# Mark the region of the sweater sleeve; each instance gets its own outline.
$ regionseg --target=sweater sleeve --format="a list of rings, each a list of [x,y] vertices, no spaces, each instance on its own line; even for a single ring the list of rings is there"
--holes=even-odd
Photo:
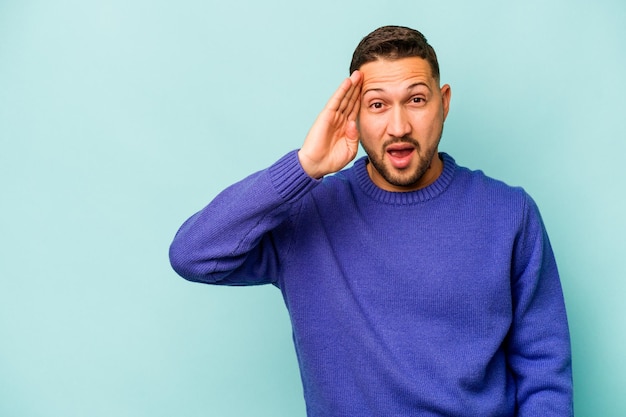
[[[178,274],[191,281],[228,285],[253,285],[277,282],[280,245],[284,239],[273,232],[288,219],[295,203],[319,182],[304,172],[299,162],[296,151],[292,151],[268,168],[251,175],[221,192],[210,204],[187,220],[176,233],[169,252],[171,265]]]
[[[573,416],[571,352],[568,326],[563,296],[555,259],[537,207],[527,194],[524,221],[515,245],[512,269],[513,320],[509,336],[508,353],[509,364],[516,378],[517,392],[517,417],[544,416],[565,417]]]

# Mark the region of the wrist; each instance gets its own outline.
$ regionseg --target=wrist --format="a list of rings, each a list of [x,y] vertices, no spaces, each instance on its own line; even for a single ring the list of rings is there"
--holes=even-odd
[[[267,171],[271,182],[275,189],[285,201],[292,202],[298,199],[302,196],[307,193],[320,182],[310,177],[303,169],[300,163],[297,155],[297,151],[293,150],[285,155],[269,167]]]
[[[323,177],[326,173],[320,171],[315,163],[300,149],[297,153],[298,159],[302,168],[306,174],[315,179],[319,179]]]

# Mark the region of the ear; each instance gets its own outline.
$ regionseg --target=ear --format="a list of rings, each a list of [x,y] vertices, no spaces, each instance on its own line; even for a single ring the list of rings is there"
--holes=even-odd
[[[446,118],[448,113],[450,104],[451,96],[451,87],[447,84],[445,84],[445,85],[441,87],[441,97],[442,101],[443,117],[444,122]]]

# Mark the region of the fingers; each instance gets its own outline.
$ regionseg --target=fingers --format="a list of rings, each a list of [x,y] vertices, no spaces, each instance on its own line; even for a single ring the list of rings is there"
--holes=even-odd
[[[345,79],[337,90],[333,95],[327,104],[326,108],[329,110],[349,114],[353,111],[355,104],[359,100],[361,88],[362,75],[359,71],[355,71],[349,78]]]
[[[356,120],[360,109],[361,101],[362,74],[356,70],[354,75],[357,74],[358,78],[356,82],[356,87],[353,92],[346,109],[348,116],[348,120],[352,121]]]
[[[346,138],[351,141],[356,142],[358,143],[359,135],[359,133],[356,122],[354,120],[350,120],[346,128]]]
[[[359,135],[356,120],[360,106],[361,89],[363,76],[359,71],[355,71],[350,77],[345,79],[329,100],[325,108],[318,116],[306,137],[303,145],[298,153],[299,160],[305,172],[315,178],[320,178],[325,175],[340,170],[353,160],[358,150],[358,143]]]
[[[362,85],[361,81],[362,77],[361,73],[358,71],[354,71],[350,78],[352,85],[348,95],[344,98],[345,106],[346,107],[341,110],[350,117],[353,112],[354,108],[360,104],[361,86]]]

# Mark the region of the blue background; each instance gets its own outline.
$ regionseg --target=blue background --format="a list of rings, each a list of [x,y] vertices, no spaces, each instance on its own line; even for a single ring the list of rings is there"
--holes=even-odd
[[[0,416],[136,416],[304,416],[304,405],[287,313],[276,288],[219,288],[189,283],[177,277],[168,265],[167,248],[178,226],[224,187],[300,146],[312,121],[346,73],[352,51],[363,35],[384,24],[405,24],[423,31],[439,54],[443,81],[452,85],[452,103],[441,149],[452,154],[457,162],[526,189],[540,205],[560,266],[572,333],[577,416],[626,416],[626,343],[625,190],[626,5],[620,0],[577,1],[389,1],[255,1],[0,0]]]

